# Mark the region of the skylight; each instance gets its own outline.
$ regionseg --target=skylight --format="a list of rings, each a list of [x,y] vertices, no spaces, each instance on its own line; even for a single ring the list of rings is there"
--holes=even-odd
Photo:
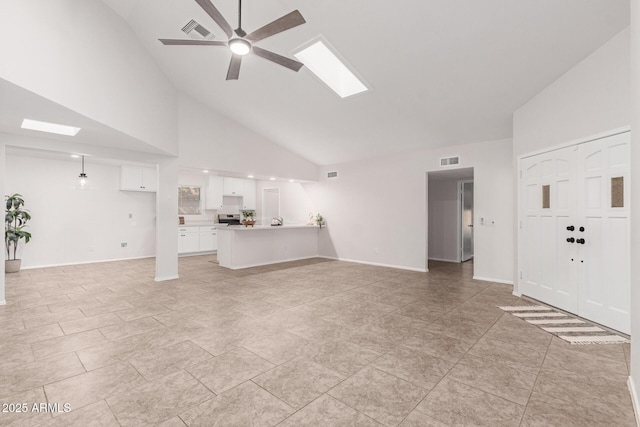
[[[350,70],[322,40],[318,40],[307,47],[294,54],[297,59],[304,63],[304,65],[342,98],[354,95],[368,90],[367,86]]]
[[[75,136],[81,129],[81,128],[64,125],[53,123],[39,121],[28,119],[24,119],[20,128],[39,131],[63,135],[71,136]]]

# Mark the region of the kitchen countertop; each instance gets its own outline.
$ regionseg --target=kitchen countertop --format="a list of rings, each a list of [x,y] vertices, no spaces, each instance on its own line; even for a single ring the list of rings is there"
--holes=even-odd
[[[178,227],[191,227],[210,226],[219,227],[220,225],[221,224],[217,224],[210,221],[204,221],[200,222],[191,222],[184,224],[178,224]]]
[[[316,229],[320,228],[316,225],[293,224],[291,225],[274,226],[266,225],[258,225],[246,227],[243,225],[236,225],[218,228],[220,229],[218,230],[238,231],[267,230],[290,229],[299,229],[301,228]]]

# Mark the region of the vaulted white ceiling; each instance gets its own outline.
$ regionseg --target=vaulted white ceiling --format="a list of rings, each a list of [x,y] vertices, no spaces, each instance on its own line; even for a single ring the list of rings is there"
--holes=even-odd
[[[181,91],[317,164],[330,164],[414,149],[506,138],[512,135],[512,112],[629,24],[629,0],[321,0],[244,0],[243,5],[243,28],[249,32],[295,9],[299,9],[308,23],[257,43],[261,47],[291,57],[295,49],[321,34],[373,88],[371,92],[341,100],[305,68],[296,73],[252,55],[244,58],[238,81],[225,81],[230,53],[225,47],[163,46],[157,38],[188,38],[180,29],[192,18],[214,33],[217,40],[226,40],[225,34],[193,0],[103,0],[126,20],[175,86]],[[237,0],[212,0],[233,27],[237,26]]]

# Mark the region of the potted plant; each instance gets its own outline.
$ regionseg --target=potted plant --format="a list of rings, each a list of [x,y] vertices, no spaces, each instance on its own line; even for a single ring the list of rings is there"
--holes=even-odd
[[[321,229],[322,227],[323,224],[324,226],[324,220],[323,216],[319,213],[318,213],[315,218],[316,223]]]
[[[29,232],[24,230],[26,224],[31,218],[29,211],[23,208],[24,204],[24,200],[21,195],[16,193],[10,196],[5,196],[6,207],[5,214],[5,243],[7,258],[5,261],[5,272],[12,273],[20,271],[21,260],[16,258],[18,244],[21,239],[24,239],[26,244],[30,241],[31,235]]]
[[[253,227],[254,226],[256,222],[255,217],[255,211],[253,210],[244,210],[243,212],[242,210],[243,219],[242,224],[246,227],[250,226],[249,225]]]

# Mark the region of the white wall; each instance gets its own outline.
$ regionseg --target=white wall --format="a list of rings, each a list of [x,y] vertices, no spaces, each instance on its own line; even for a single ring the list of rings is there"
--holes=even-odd
[[[631,190],[632,194],[631,201],[631,263],[632,267],[631,278],[631,323],[632,346],[631,351],[631,379],[630,383],[637,416],[640,409],[640,403],[638,399],[640,392],[640,289],[637,285],[640,278],[640,173],[631,173]],[[631,77],[631,95],[632,103],[631,108],[632,125],[631,164],[637,168],[640,163],[640,0],[631,0]]]
[[[179,127],[180,165],[194,168],[255,175],[272,176],[290,179],[317,180],[318,166],[300,157],[242,126],[237,122],[213,111],[189,97],[181,95],[179,102]]]
[[[5,293],[5,268],[4,261],[0,267],[0,305],[6,304]],[[0,173],[0,194],[7,194],[6,190],[5,182],[6,174],[6,170],[4,167]],[[5,144],[0,140],[0,165],[5,165]],[[6,260],[6,255],[2,258]],[[3,245],[3,254],[5,249]]]
[[[517,164],[517,156],[626,126],[630,124],[630,82],[631,78],[630,63],[630,29],[626,29],[606,43],[514,112],[514,164]],[[514,244],[517,249],[517,230],[513,230],[516,240]],[[519,181],[514,172],[513,180]],[[518,292],[517,282],[513,291]],[[513,217],[518,217],[516,208]],[[514,274],[517,269],[515,265]]]
[[[100,0],[60,0],[52,1],[30,0],[0,0],[0,49],[2,56],[0,63],[0,77],[83,115],[143,141],[172,154],[177,154],[177,100],[175,90],[122,18]]]
[[[33,236],[28,245],[22,245],[23,267],[66,264],[136,257],[153,256],[155,252],[155,193],[119,191],[119,166],[94,163],[89,159],[85,162],[85,170],[90,180],[91,190],[75,190],[76,179],[80,171],[80,160],[57,160],[6,154],[6,194],[18,192],[24,196],[27,208],[31,211],[32,220],[29,224],[29,229]],[[127,248],[121,248],[121,242],[127,242]]]
[[[278,188],[280,197],[280,215],[283,219],[285,224],[305,224],[308,220],[308,216],[312,209],[313,204],[303,185],[299,183],[294,183],[274,181],[256,180],[256,219],[262,219],[263,205],[263,190],[266,188]]]
[[[322,177],[320,183],[303,185],[311,197],[313,211],[323,213],[328,226],[320,232],[320,255],[420,270],[426,269],[427,251],[427,210],[426,192],[427,172],[440,170],[439,157],[460,156],[460,168],[474,167],[475,199],[475,216],[493,220],[495,224],[475,227],[475,240],[474,275],[479,278],[509,282],[513,280],[513,211],[512,140],[502,140],[406,153],[391,157],[322,167]],[[338,179],[326,179],[326,173],[332,170],[340,172]]]
[[[428,180],[428,253],[429,259],[457,262],[459,257],[457,241],[459,228],[458,207],[458,179],[452,180],[432,179]]]
[[[609,130],[629,125],[630,85],[630,64],[629,60],[630,42],[630,30],[626,29],[620,33],[514,112],[513,129],[514,152],[515,156],[597,134]]]

